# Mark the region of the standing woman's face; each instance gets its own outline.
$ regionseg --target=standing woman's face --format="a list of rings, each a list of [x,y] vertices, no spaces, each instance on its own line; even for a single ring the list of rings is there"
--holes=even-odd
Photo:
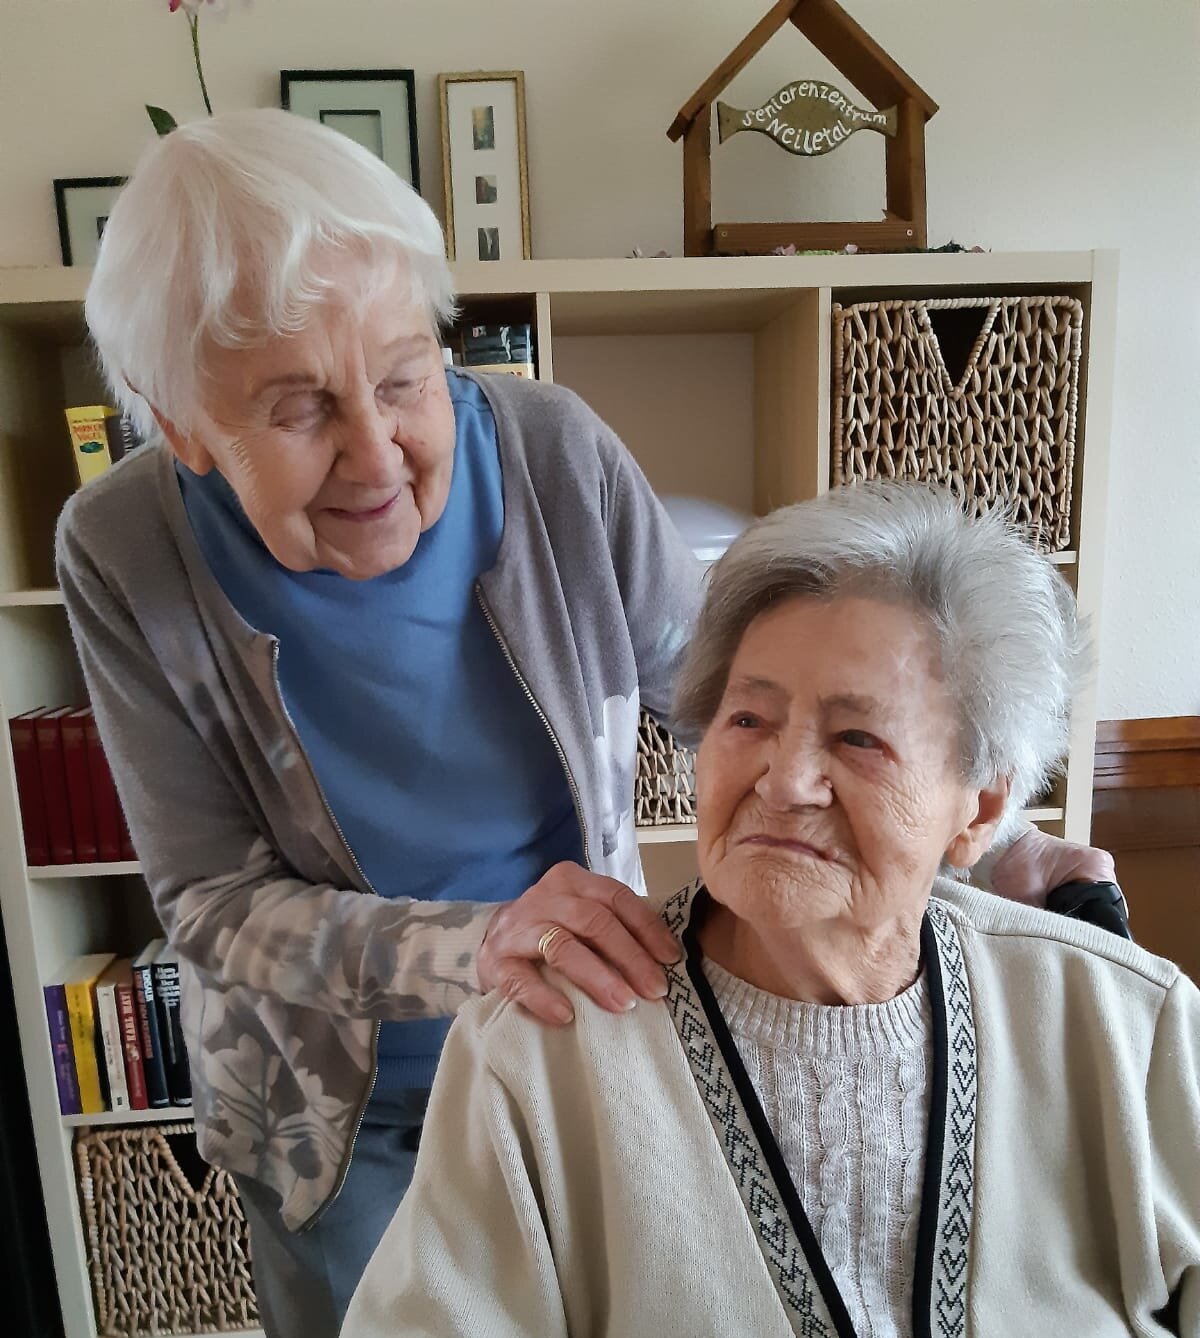
[[[204,357],[201,403],[195,431],[185,438],[164,423],[174,450],[185,465],[200,475],[215,467],[227,480],[267,548],[284,567],[299,572],[325,568],[352,579],[371,579],[401,566],[411,557],[421,534],[436,524],[446,506],[452,473],[455,427],[438,340],[422,305],[414,305],[408,278],[401,268],[379,274],[368,288],[358,265],[349,268],[333,291],[370,297],[322,302],[303,331],[248,349],[209,348]]]

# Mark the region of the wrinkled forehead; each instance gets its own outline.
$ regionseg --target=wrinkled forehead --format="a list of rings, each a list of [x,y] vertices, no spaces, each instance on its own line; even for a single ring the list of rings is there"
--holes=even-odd
[[[940,642],[928,617],[908,600],[857,591],[833,595],[793,594],[774,602],[750,620],[734,653],[727,681],[774,685],[783,695],[811,694],[822,699],[872,701],[878,711],[901,716],[919,694],[924,706],[946,703]]]

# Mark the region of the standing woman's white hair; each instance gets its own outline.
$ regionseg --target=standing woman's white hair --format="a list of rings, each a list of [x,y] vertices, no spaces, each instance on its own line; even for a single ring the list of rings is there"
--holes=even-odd
[[[109,217],[86,303],[86,318],[115,398],[146,432],[153,427],[149,404],[186,432],[196,405],[202,350],[207,341],[222,347],[246,347],[301,328],[311,308],[330,293],[330,261],[349,252],[363,258],[367,275],[400,264],[407,270],[414,304],[424,306],[435,329],[454,315],[454,292],[440,225],[427,203],[376,156],[334,130],[281,110],[261,109],[227,113],[181,126],[148,148]]]

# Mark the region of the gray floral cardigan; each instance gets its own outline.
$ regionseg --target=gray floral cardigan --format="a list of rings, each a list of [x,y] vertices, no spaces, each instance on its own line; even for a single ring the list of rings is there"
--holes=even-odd
[[[58,532],[58,574],[95,713],[158,915],[182,960],[183,1020],[192,1068],[199,1148],[209,1162],[259,1180],[281,1195],[283,1221],[294,1230],[313,1223],[341,1186],[373,1080],[378,1022],[453,1013],[477,988],[473,959],[494,906],[384,899],[373,894],[330,812],[284,707],[276,675],[276,640],[243,623],[213,579],[187,522],[170,452],[160,445],[138,452],[76,495],[63,511]],[[598,418],[568,391],[506,377],[480,379],[497,419],[506,521],[496,566],[479,581],[478,597],[512,666],[556,741],[576,799],[589,867],[638,886],[641,879],[632,811],[632,782],[639,706],[663,716],[700,597],[700,571],[626,450]]]

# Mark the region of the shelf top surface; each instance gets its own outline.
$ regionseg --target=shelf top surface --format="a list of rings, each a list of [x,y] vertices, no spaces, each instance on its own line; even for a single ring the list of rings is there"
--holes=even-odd
[[[466,298],[550,294],[552,326],[562,334],[661,332],[754,331],[786,309],[797,290],[823,288],[842,290],[902,289],[908,287],[969,288],[1039,284],[1054,287],[1089,283],[1095,274],[1099,252],[903,253],[898,254],[560,260],[556,259],[504,262],[459,262],[451,265],[457,289]],[[0,268],[0,324],[72,341],[83,337],[81,310],[91,271],[81,267]]]

